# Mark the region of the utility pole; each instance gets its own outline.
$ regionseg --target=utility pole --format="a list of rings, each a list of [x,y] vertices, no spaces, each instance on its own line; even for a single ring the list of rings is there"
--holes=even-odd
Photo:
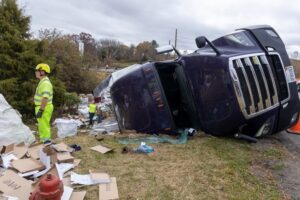
[[[177,46],[177,27],[175,30],[175,49]]]

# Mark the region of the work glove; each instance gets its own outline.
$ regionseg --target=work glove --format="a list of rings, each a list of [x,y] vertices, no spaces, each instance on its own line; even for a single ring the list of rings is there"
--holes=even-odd
[[[42,116],[43,111],[44,110],[40,109],[39,110],[36,114],[36,118],[41,118]]]

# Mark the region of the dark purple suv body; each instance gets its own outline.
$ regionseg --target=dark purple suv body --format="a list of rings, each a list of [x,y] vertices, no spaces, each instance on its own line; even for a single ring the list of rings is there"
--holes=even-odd
[[[217,51],[207,45],[191,54],[182,56],[173,61],[155,62],[150,62],[140,65],[131,66],[127,69],[116,72],[110,91],[117,120],[121,129],[132,129],[146,133],[166,133],[173,134],[178,129],[191,127],[215,135],[229,135],[237,132],[252,136],[259,136],[279,132],[294,124],[298,120],[299,100],[294,74],[284,44],[274,29],[269,26],[254,26],[241,29],[217,39],[211,42]]]

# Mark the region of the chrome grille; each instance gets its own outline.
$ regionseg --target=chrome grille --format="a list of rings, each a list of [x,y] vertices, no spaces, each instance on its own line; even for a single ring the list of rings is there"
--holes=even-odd
[[[235,57],[230,59],[230,72],[238,102],[243,113],[246,118],[250,118],[258,114],[262,113],[279,105],[278,98],[278,94],[276,86],[273,72],[269,63],[265,55],[263,54],[253,54],[251,55]]]

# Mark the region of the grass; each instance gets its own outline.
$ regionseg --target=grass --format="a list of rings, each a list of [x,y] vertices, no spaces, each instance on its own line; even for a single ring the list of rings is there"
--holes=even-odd
[[[165,200],[182,199],[285,199],[284,195],[273,178],[270,170],[280,170],[285,167],[281,160],[284,156],[284,150],[278,146],[274,145],[251,144],[241,141],[229,138],[220,138],[199,134],[190,139],[187,144],[182,145],[162,144],[147,144],[155,148],[155,153],[149,155],[133,154],[121,154],[123,146],[117,142],[119,135],[115,136],[103,136],[103,140],[99,141],[93,136],[91,136],[86,133],[80,133],[76,136],[62,139],[62,141],[68,144],[77,144],[81,146],[82,150],[74,153],[74,157],[82,160],[78,167],[76,167],[74,171],[85,175],[91,169],[101,170],[117,178],[120,199],[161,199]],[[87,190],[86,199],[91,200],[98,199],[98,186],[85,186],[74,190]],[[112,153],[102,154],[88,149],[99,144],[115,149]],[[138,144],[126,145],[134,149]],[[266,167],[265,162],[273,164]],[[128,136],[127,133],[121,136]],[[30,126],[33,131],[34,126]]]
[[[74,153],[74,156],[82,160],[80,164],[75,170],[77,173],[87,174],[89,169],[98,169],[108,173],[112,176],[117,177],[117,182],[119,191],[120,199],[186,199],[283,199],[283,194],[278,188],[277,183],[271,178],[259,177],[251,172],[251,164],[259,159],[266,159],[270,156],[273,158],[278,156],[275,150],[258,151],[255,144],[250,144],[232,139],[211,137],[201,134],[194,137],[186,144],[182,145],[162,144],[147,144],[155,148],[155,153],[150,155],[132,154],[122,154],[121,151],[124,146],[118,143],[116,136],[104,136],[104,140],[100,141],[96,140],[95,137],[84,134],[80,134],[74,137],[66,138],[63,141],[68,144],[79,144],[83,150]],[[91,200],[98,199],[98,186],[87,186],[79,189],[82,190],[87,190],[86,198]],[[88,148],[100,144],[113,148],[114,152],[105,154],[101,154],[91,150]],[[133,148],[139,145],[127,145]]]

